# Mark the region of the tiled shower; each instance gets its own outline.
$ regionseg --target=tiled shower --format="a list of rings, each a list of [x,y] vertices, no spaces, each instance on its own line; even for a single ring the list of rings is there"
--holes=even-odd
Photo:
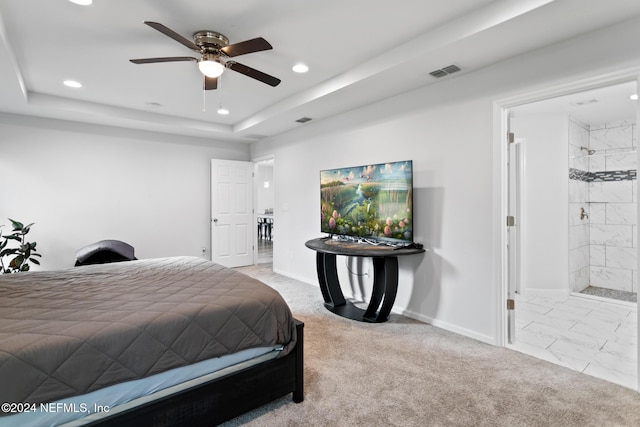
[[[569,235],[570,284],[572,292],[581,292],[635,301],[638,289],[637,250],[637,202],[636,198],[637,142],[636,124],[628,122],[605,123],[599,126],[588,125],[571,118],[569,133]]]

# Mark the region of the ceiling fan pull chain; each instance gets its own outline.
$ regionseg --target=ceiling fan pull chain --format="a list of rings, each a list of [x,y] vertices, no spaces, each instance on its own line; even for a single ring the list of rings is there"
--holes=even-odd
[[[203,91],[202,89],[203,95],[203,100],[202,111],[205,112],[206,112],[206,91],[205,87],[206,83],[206,76],[204,76],[203,79]]]

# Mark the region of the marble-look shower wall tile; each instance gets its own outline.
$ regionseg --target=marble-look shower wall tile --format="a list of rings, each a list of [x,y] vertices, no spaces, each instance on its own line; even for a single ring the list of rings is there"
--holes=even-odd
[[[615,247],[611,246],[606,248],[606,267],[633,270],[637,270],[637,248]]]
[[[590,244],[590,240],[589,236],[590,228],[588,224],[584,224],[586,225],[569,227],[569,250],[577,249],[582,247],[586,247],[588,248]]]
[[[592,224],[590,227],[590,244],[595,245],[617,246],[626,247],[632,247],[633,243],[633,226],[623,225],[608,225]]]
[[[623,269],[615,269],[603,267],[590,267],[590,285],[603,288],[621,290],[630,292],[632,289],[632,271]]]
[[[589,197],[591,202],[616,202],[620,203],[633,202],[632,181],[628,180],[626,181],[598,182],[593,182],[589,183],[590,187]]]
[[[632,127],[628,125],[624,126],[594,130],[590,131],[589,140],[590,138],[589,148],[598,151],[613,149],[624,148],[633,146],[633,142]]]
[[[590,183],[573,179],[570,179],[569,182],[568,192],[569,196],[569,202],[574,203],[584,203],[588,201],[589,185]]]
[[[589,203],[589,219],[591,224],[606,224],[606,203]]]
[[[596,156],[589,157],[588,161],[589,167],[588,171],[593,172],[603,171],[607,170],[606,165],[606,156],[600,154]]]
[[[618,120],[605,123],[605,127],[608,128],[614,128],[626,126],[632,126],[636,123],[635,122],[634,120],[624,119],[626,120]]]
[[[618,290],[637,290],[637,221],[637,154],[633,151],[637,145],[637,129],[633,121],[619,121],[590,126],[570,118],[569,131],[570,178],[569,190],[570,282],[571,290],[581,290],[588,285]],[[587,257],[589,261],[589,273],[587,279],[584,264]],[[582,207],[589,218],[579,219]],[[589,241],[588,252],[583,245],[585,238]],[[589,224],[586,233],[581,225]],[[589,156],[587,149],[596,151]],[[582,185],[587,184],[586,191]]]
[[[606,223],[614,225],[637,225],[637,207],[636,203],[608,203],[606,206]]]
[[[608,154],[604,156],[606,168],[603,170],[610,171],[616,171],[637,170],[637,154],[634,152],[624,152],[622,153]]]
[[[579,292],[589,286],[590,272],[590,267],[587,266],[581,269],[571,272],[570,277],[570,285],[569,283],[570,289],[574,292]]]
[[[589,246],[583,246],[570,251],[569,256],[569,267],[571,272],[574,272],[589,266],[590,264]]]
[[[588,156],[584,152],[580,152],[579,148],[572,146],[577,149],[571,151],[576,151],[576,154],[570,154],[570,162],[569,164],[570,168],[574,168],[583,171],[589,171],[590,160]]]
[[[595,266],[606,267],[606,246],[602,245],[590,245],[590,265]]]

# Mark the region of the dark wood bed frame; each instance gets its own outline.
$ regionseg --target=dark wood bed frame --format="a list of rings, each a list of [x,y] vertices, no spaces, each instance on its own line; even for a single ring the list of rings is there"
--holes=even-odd
[[[294,401],[298,403],[303,401],[303,323],[295,319],[297,335],[297,343],[293,350],[284,357],[267,361],[181,392],[87,424],[87,426],[129,426],[133,427],[154,426],[210,426],[222,423],[292,392]]]

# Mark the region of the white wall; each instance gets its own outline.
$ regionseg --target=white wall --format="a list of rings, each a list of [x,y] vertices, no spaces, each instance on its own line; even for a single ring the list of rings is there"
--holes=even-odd
[[[632,21],[524,55],[467,75],[462,75],[338,116],[307,124],[292,132],[252,144],[251,151],[252,159],[274,154],[276,191],[275,220],[278,225],[278,238],[274,251],[274,271],[312,283],[317,283],[314,253],[303,246],[306,240],[320,236],[319,213],[319,169],[410,159],[414,160],[415,240],[424,244],[427,252],[422,256],[400,258],[400,285],[394,310],[487,342],[501,342],[502,326],[499,319],[498,298],[501,291],[501,249],[497,237],[504,222],[500,209],[501,166],[493,163],[501,155],[494,153],[493,109],[496,101],[515,98],[579,80],[585,80],[626,68],[640,66],[640,21]],[[340,262],[341,281],[346,294],[351,293],[354,282],[357,295],[359,279],[351,277]],[[363,286],[365,295],[368,289],[366,277]],[[560,205],[567,207],[566,194]],[[566,149],[562,160],[567,161]]]
[[[525,236],[525,244],[523,260],[524,274],[522,286],[525,292],[535,292],[569,294],[568,255],[569,251],[568,238],[569,234],[568,219],[568,194],[569,154],[568,148],[569,117],[563,114],[522,113],[515,109],[512,128],[517,137],[525,140],[526,163],[524,171],[525,186],[523,195],[525,210],[524,214],[525,220],[521,225]]]
[[[274,266],[276,271],[316,284],[315,254],[304,246],[305,241],[320,236],[320,219],[319,170],[354,165],[412,159],[414,172],[414,201],[415,241],[423,243],[428,251],[423,255],[400,258],[400,286],[395,307],[414,316],[487,341],[492,341],[495,299],[492,266],[492,231],[491,227],[492,195],[492,112],[491,103],[488,99],[449,103],[439,95],[431,108],[420,108],[425,101],[419,92],[374,108],[365,108],[280,137],[270,143],[254,145],[255,156],[275,152],[276,218],[278,238],[274,248]],[[352,291],[343,268],[341,278],[347,295]],[[444,84],[443,95],[457,84],[451,81]],[[362,283],[365,293],[370,290],[370,277]],[[358,292],[358,279],[352,279]]]
[[[248,160],[248,145],[223,143],[192,138],[157,134],[4,114],[0,114],[0,224],[11,225],[7,218],[36,223],[27,237],[36,242],[42,255],[42,269],[53,269],[72,266],[75,261],[75,250],[98,240],[115,239],[126,241],[134,247],[137,258],[183,255],[201,256],[201,248],[206,246],[208,258],[210,245],[210,158]]]

